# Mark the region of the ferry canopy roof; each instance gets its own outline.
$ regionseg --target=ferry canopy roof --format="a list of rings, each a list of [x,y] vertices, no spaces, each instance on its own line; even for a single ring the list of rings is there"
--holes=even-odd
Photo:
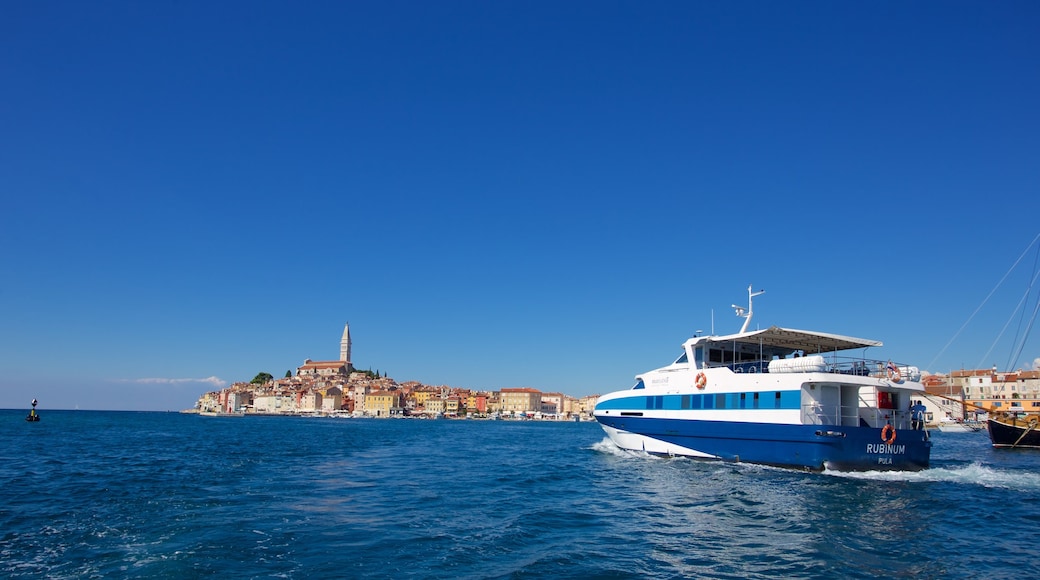
[[[780,328],[774,325],[766,329],[723,336],[698,337],[689,340],[686,344],[694,344],[708,342],[737,342],[759,344],[768,347],[795,350],[802,350],[808,353],[815,352],[829,352],[876,346],[880,347],[884,344],[879,341],[819,332]]]

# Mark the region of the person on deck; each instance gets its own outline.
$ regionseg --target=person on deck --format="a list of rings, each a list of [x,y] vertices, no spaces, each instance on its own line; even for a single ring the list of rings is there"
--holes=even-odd
[[[912,430],[922,430],[924,423],[924,414],[926,409],[920,400],[915,400],[910,408],[911,414]]]

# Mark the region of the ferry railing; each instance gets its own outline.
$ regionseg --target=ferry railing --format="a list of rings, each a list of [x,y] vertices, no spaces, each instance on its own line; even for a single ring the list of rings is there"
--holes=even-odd
[[[878,428],[890,423],[897,429],[911,429],[910,414],[909,410],[880,408],[868,398],[860,395],[858,405],[825,406],[817,401],[812,401],[801,406],[803,424],[812,425],[868,426]]]
[[[920,381],[920,371],[915,367],[907,364],[875,359],[871,359],[852,357],[843,357],[821,354],[824,358],[826,366],[824,372],[835,374],[866,377],[887,378],[891,376],[890,366],[898,370],[900,379]],[[769,360],[756,360],[752,361],[730,362],[709,364],[705,366],[725,366],[735,373],[769,373]]]

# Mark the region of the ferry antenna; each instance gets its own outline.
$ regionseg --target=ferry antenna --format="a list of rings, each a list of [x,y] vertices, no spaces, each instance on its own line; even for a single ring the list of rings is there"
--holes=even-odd
[[[746,332],[753,315],[752,301],[754,297],[765,293],[765,289],[755,292],[752,291],[753,285],[749,283],[748,292],[748,305],[746,309],[740,306],[734,304],[730,306],[736,310],[736,316],[746,318],[741,328],[740,333]]]

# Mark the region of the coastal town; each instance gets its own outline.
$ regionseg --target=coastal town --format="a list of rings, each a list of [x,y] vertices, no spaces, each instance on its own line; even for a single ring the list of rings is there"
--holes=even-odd
[[[545,392],[529,387],[503,388],[496,390],[474,390],[443,385],[435,386],[415,381],[402,382],[370,370],[358,371],[352,363],[350,329],[346,324],[341,339],[339,360],[315,361],[308,359],[293,374],[290,370],[283,379],[262,372],[248,382],[236,382],[223,389],[202,394],[191,412],[207,415],[317,415],[347,417],[496,418],[555,420],[589,420],[598,395],[577,398],[554,392]]]
[[[545,392],[529,387],[477,390],[441,385],[428,385],[418,381],[398,382],[392,378],[369,370],[359,371],[352,365],[350,329],[346,324],[341,338],[339,359],[330,361],[305,360],[294,373],[290,371],[281,379],[262,372],[248,382],[236,382],[221,390],[204,393],[189,412],[207,415],[312,415],[389,418],[396,417],[447,418],[513,418],[555,420],[591,420],[598,394],[578,398],[555,392]],[[974,424],[988,412],[1037,412],[1040,408],[1040,370],[998,371],[994,369],[953,370],[948,374],[928,374],[922,380],[926,393],[920,402],[926,407],[925,422],[929,428],[953,429],[962,424]]]

